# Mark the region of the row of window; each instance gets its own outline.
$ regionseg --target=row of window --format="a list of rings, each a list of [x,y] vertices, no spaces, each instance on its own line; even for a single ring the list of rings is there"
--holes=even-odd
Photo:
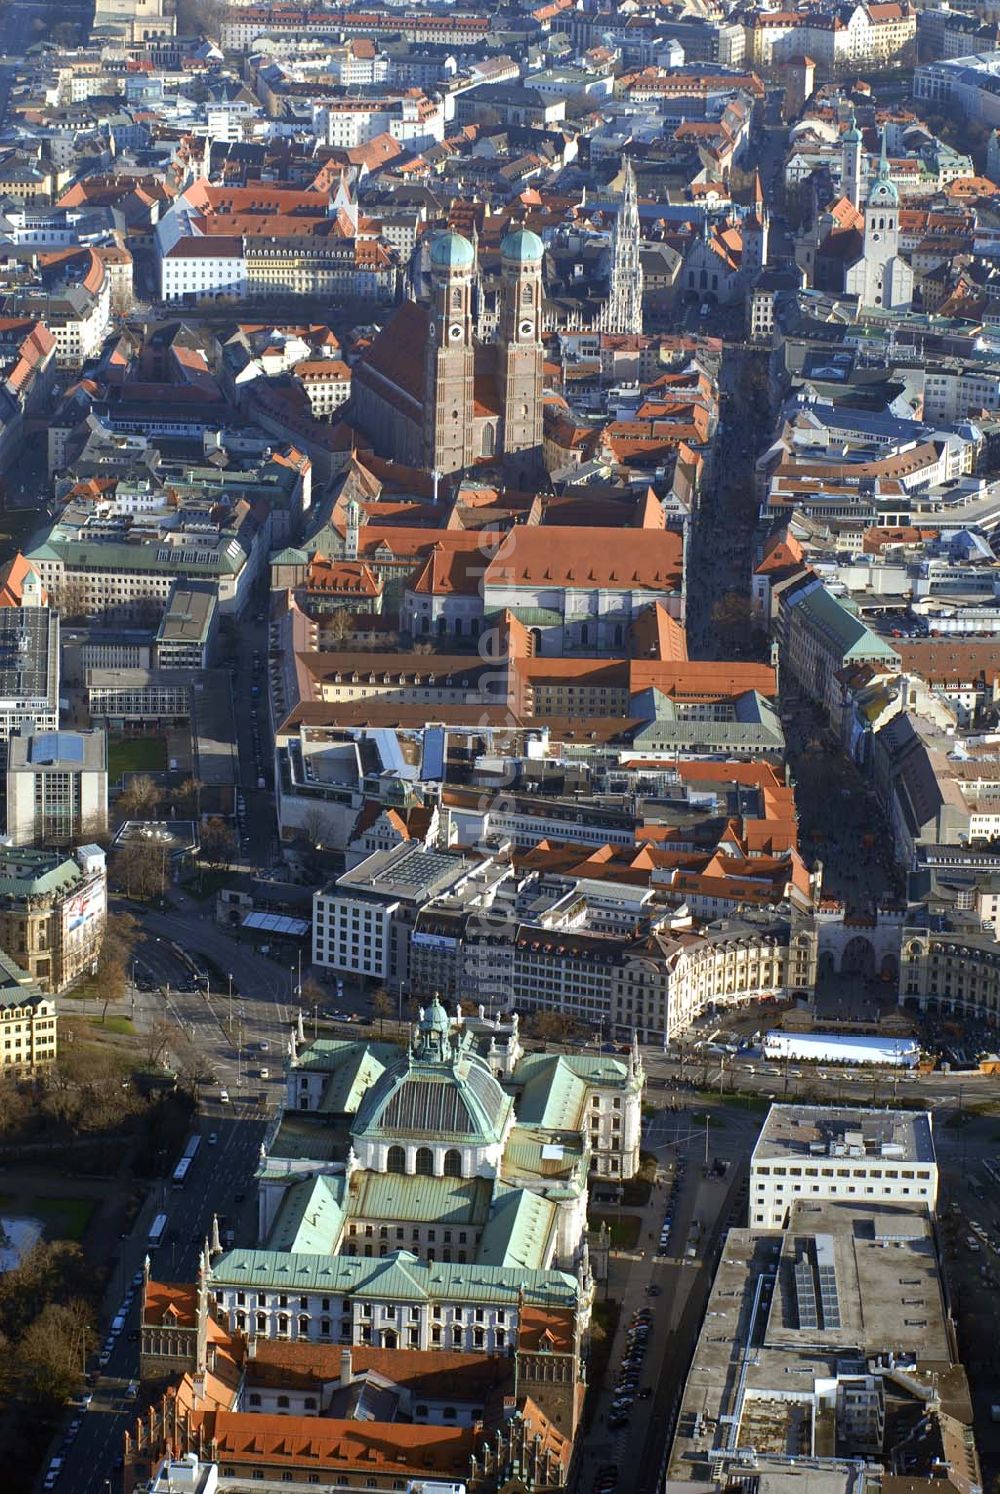
[[[289,1295],[281,1292],[269,1305],[267,1292],[250,1293],[240,1290],[235,1293],[236,1307],[246,1307],[248,1297],[257,1299],[249,1305],[264,1309],[269,1306],[284,1309],[294,1307]],[[480,1307],[464,1309],[459,1305],[451,1309],[452,1322],[484,1323],[488,1321],[487,1309]],[[420,1306],[405,1307],[390,1303],[377,1305],[378,1314],[384,1319],[395,1319],[397,1314],[407,1313],[411,1322],[419,1321],[421,1314]],[[304,1295],[298,1297],[299,1325],[305,1331],[309,1324],[310,1299]],[[376,1304],[362,1302],[359,1306],[360,1315],[363,1320],[375,1320]],[[437,1303],[431,1306],[432,1318],[440,1320],[444,1314],[444,1305]],[[498,1308],[492,1311],[496,1322],[502,1325],[506,1320],[506,1309]],[[333,1310],[333,1298],[323,1297],[320,1301],[321,1311],[326,1312]],[[351,1298],[343,1298],[342,1311],[350,1315],[354,1305]],[[218,1306],[224,1306],[224,1292],[216,1291],[215,1298]]]
[[[864,1179],[873,1176],[878,1178],[895,1179],[901,1177],[926,1181],[930,1179],[930,1171],[926,1169],[921,1170],[885,1168],[873,1174],[872,1168],[821,1166],[823,1167],[791,1165],[757,1165],[754,1169],[755,1176],[796,1177],[851,1177]]]
[[[281,1340],[290,1339],[293,1321],[297,1327],[297,1336],[301,1339],[309,1339],[311,1319],[305,1315],[293,1320],[288,1314],[278,1314],[274,1338]],[[394,1348],[399,1346],[399,1330],[394,1326],[376,1330],[379,1335],[377,1341],[373,1336],[373,1326],[364,1323],[360,1329],[360,1343],[365,1344],[380,1343],[382,1347]],[[249,1317],[254,1319],[254,1330],[258,1336],[269,1337],[269,1319],[266,1311],[248,1315],[245,1311],[236,1311],[235,1324],[238,1331],[247,1333]],[[455,1349],[462,1349],[467,1343],[467,1329],[460,1324],[451,1326],[449,1346]],[[487,1327],[475,1326],[471,1335],[472,1347],[482,1349],[487,1347]],[[339,1342],[349,1344],[353,1341],[353,1326],[346,1318],[339,1325]],[[420,1327],[407,1327],[406,1332],[406,1347],[420,1348]],[[439,1347],[445,1343],[442,1325],[432,1325],[430,1335],[432,1346]],[[327,1317],[319,1321],[319,1338],[331,1338],[333,1331],[332,1321]],[[493,1330],[493,1346],[498,1349],[506,1345],[506,1328],[498,1327]]]

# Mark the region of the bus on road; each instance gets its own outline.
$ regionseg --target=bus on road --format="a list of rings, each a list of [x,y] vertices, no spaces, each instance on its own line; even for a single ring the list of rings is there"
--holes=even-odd
[[[162,1242],[168,1225],[168,1216],[163,1213],[156,1215],[150,1229],[146,1248],[151,1251],[157,1249]]]
[[[197,1155],[201,1142],[201,1137],[197,1134],[191,1137],[180,1160],[173,1171],[172,1184],[175,1189],[183,1188],[191,1168]]]

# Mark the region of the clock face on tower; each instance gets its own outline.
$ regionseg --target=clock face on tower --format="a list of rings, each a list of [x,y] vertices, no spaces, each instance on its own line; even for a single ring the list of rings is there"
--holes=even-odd
[[[533,325],[531,321],[525,319],[520,326],[520,331],[522,336],[530,336],[533,330]]]
[[[453,324],[449,329],[449,337],[453,340],[461,339],[463,330],[460,324]]]

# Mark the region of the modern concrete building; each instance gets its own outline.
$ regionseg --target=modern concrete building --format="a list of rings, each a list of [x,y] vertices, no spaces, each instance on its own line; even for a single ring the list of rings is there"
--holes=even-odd
[[[55,731],[58,726],[60,665],[58,615],[47,607],[37,606],[0,608],[0,743],[6,743],[13,733],[23,728],[39,731]]]
[[[751,1156],[749,1215],[753,1228],[784,1228],[794,1203],[838,1199],[876,1204],[891,1202],[922,1206],[931,1214],[936,1206],[938,1174],[930,1113],[919,1112],[848,1109],[802,1105],[773,1104]]]
[[[396,993],[408,977],[410,932],[418,909],[434,897],[458,890],[473,874],[474,866],[458,857],[427,851],[419,844],[405,842],[387,851],[379,851],[314,894],[313,910],[313,963],[351,976],[374,979]]]
[[[219,613],[217,585],[209,582],[201,583],[178,579],[171,588],[155,637],[155,662],[160,670],[207,668],[211,663],[218,630]]]
[[[105,732],[98,730],[86,732],[71,731],[19,732],[10,739],[7,772],[7,834],[13,845],[67,846],[95,840],[107,831],[107,752]]]
[[[813,1494],[847,1494],[859,1490],[941,1489],[944,1494],[983,1486],[972,1430],[972,1396],[964,1368],[955,1361],[955,1336],[943,1290],[933,1223],[922,1201],[888,1202],[873,1199],[801,1200],[794,1202],[785,1231],[754,1226],[728,1231],[676,1419],[665,1487],[715,1491],[751,1487],[763,1494],[808,1490]]]

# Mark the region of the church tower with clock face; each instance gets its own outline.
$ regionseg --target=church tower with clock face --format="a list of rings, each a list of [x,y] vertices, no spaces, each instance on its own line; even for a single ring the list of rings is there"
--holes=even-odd
[[[506,235],[501,244],[502,300],[498,345],[499,377],[503,403],[502,447],[505,467],[513,481],[525,483],[542,471],[543,413],[542,276],[543,243],[538,236],[529,230],[519,229]]]
[[[424,437],[425,467],[446,475],[470,467],[474,454],[474,352],[471,296],[476,257],[471,243],[456,233],[444,233],[435,240],[430,253],[433,297],[426,349],[426,407],[424,413]]]

